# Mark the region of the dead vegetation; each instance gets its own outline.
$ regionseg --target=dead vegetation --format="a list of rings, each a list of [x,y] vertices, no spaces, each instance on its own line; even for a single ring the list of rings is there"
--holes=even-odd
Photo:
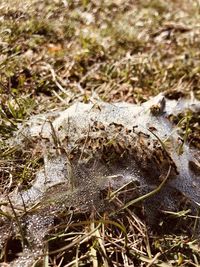
[[[161,91],[175,89],[187,94],[192,93],[200,99],[200,23],[200,4],[198,0],[182,1],[126,1],[116,0],[94,1],[24,0],[6,1],[2,0],[0,6],[0,102],[0,189],[3,196],[18,188],[28,188],[36,172],[43,163],[43,150],[27,140],[27,149],[9,144],[5,141],[13,135],[19,124],[31,115],[60,107],[65,108],[77,100],[88,102],[91,97],[98,95],[102,100],[112,102],[125,101],[133,103],[140,103]],[[127,207],[114,215],[108,210],[98,213],[95,207],[89,212],[83,212],[72,207],[57,210],[53,225],[48,230],[41,250],[41,244],[37,244],[39,250],[33,266],[174,266],[200,266],[198,240],[194,233],[199,215],[193,217],[185,207],[177,213],[161,215],[157,229],[151,230],[146,223],[141,202],[131,208]],[[23,226],[24,219],[31,211],[17,211],[6,197],[0,204],[1,251],[0,260],[2,265],[17,259],[22,251],[22,246],[27,246],[31,251],[31,241],[28,242]],[[182,129],[185,142],[189,141],[199,149],[199,114],[194,117],[187,113],[177,118],[172,118]],[[130,184],[113,194],[112,188],[102,194],[102,198],[111,203],[111,210],[123,208],[127,200],[126,196],[135,189],[136,184]],[[38,214],[52,212],[51,207],[38,209]]]

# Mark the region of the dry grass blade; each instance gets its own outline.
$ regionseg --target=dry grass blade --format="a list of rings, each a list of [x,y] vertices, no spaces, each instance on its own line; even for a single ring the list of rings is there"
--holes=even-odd
[[[72,247],[82,243],[86,241],[87,239],[92,237],[92,235],[96,230],[97,229],[99,228],[101,224],[100,223],[97,227],[88,233],[83,235],[83,236],[78,237],[68,245],[65,246],[59,249],[49,252],[49,256],[50,255],[62,252],[63,251],[65,251]]]
[[[171,165],[168,170],[167,174],[163,181],[161,182],[159,186],[150,192],[135,199],[134,199],[131,201],[127,203],[123,206],[116,212],[118,212],[127,208],[128,208],[128,207],[145,200],[151,197],[160,191],[163,187],[167,181],[169,177],[171,170]]]

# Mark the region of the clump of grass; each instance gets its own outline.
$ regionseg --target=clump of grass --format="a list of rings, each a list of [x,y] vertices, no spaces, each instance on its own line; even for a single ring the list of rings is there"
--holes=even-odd
[[[171,119],[177,125],[179,132],[182,137],[183,141],[182,142],[178,148],[179,149],[179,153],[183,153],[182,152],[183,145],[187,142],[190,145],[194,147],[199,148],[199,131],[200,127],[199,122],[199,113],[193,113],[193,112],[189,110],[184,113],[182,113],[177,116],[172,116]]]
[[[17,130],[18,124],[22,122],[28,116],[35,106],[34,101],[32,98],[26,98],[15,96],[13,93],[10,98],[4,97],[2,97],[1,103],[0,114],[1,118],[0,123],[0,136],[4,139],[12,136],[12,133]],[[12,91],[14,92],[14,88]]]
[[[66,210],[60,213],[57,217],[59,224],[57,228],[53,228],[47,239],[48,245],[48,252],[49,260],[57,264],[61,263],[67,265],[75,263],[82,265],[88,265],[92,264],[110,266],[123,266],[127,263],[137,265],[144,263],[149,264],[153,262],[159,266],[171,264],[198,264],[200,259],[198,253],[197,241],[193,243],[187,240],[188,236],[169,235],[164,238],[158,238],[147,230],[146,225],[139,219],[141,206],[125,205],[124,201],[130,193],[130,189],[135,191],[135,184],[130,184],[113,193],[111,188],[102,192],[104,195],[104,199],[110,199],[105,212],[96,212],[95,210],[90,213],[83,213],[79,210]],[[120,210],[113,217],[113,210]],[[195,223],[195,219],[193,219],[193,224]],[[175,220],[173,225],[175,226]]]

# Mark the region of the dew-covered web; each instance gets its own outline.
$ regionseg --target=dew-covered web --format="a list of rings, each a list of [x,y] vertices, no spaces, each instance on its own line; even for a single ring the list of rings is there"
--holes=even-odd
[[[110,104],[98,101],[91,104],[78,103],[65,110],[60,112],[44,114],[32,117],[26,124],[21,126],[16,136],[16,142],[22,144],[25,137],[35,140],[45,146],[44,165],[37,173],[31,187],[27,190],[10,195],[15,206],[24,204],[28,207],[42,200],[61,208],[72,206],[85,210],[95,207],[100,210],[105,208],[101,196],[101,191],[110,186],[115,190],[129,182],[135,182],[141,194],[149,192],[161,183],[170,167],[171,171],[169,179],[163,189],[146,203],[147,215],[150,221],[155,219],[157,209],[168,210],[179,210],[180,194],[187,198],[194,209],[200,202],[200,178],[198,152],[183,141],[176,126],[169,120],[169,116],[179,114],[189,109],[191,112],[199,114],[200,102],[195,99],[167,99],[163,93],[140,105],[136,105],[124,103]],[[39,220],[41,224],[41,218],[36,216],[26,220],[28,230],[34,222]],[[34,238],[40,237],[41,226],[35,230],[35,235],[29,238]],[[56,151],[55,146],[60,146],[60,155]],[[183,148],[180,154],[179,147]],[[53,224],[50,218],[49,225]]]

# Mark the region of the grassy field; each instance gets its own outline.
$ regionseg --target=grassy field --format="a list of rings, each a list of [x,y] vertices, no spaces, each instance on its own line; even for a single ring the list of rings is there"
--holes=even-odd
[[[5,141],[13,135],[19,124],[34,114],[59,108],[66,108],[76,101],[88,102],[91,96],[97,95],[103,101],[114,102],[124,101],[138,104],[165,90],[177,90],[187,94],[192,94],[200,100],[200,0],[172,0],[168,1],[154,0],[105,0],[101,1],[75,0],[12,0],[1,0],[0,5],[0,111],[0,190],[3,195],[7,195],[18,187],[28,186],[42,163],[42,151],[29,147],[25,150],[10,145]],[[187,232],[184,226],[174,233],[158,233],[150,229],[142,217],[142,212],[138,212],[138,216],[127,211],[122,215],[114,219],[107,214],[83,214],[76,212],[72,213],[70,209],[59,215],[57,225],[46,238],[44,242],[45,251],[42,260],[35,260],[35,266],[149,266],[200,266],[199,246],[195,236]],[[20,231],[9,235],[0,253],[0,262],[9,262],[17,258],[24,244],[25,234]],[[178,213],[168,222],[178,225],[189,223],[193,228],[196,220],[188,217],[186,213]],[[196,146],[199,147],[199,117],[194,119],[193,129],[196,133]],[[13,224],[20,224],[21,217],[14,212],[9,218]],[[4,219],[7,215],[0,209],[0,226],[3,230]],[[115,200],[119,204],[121,199]]]

